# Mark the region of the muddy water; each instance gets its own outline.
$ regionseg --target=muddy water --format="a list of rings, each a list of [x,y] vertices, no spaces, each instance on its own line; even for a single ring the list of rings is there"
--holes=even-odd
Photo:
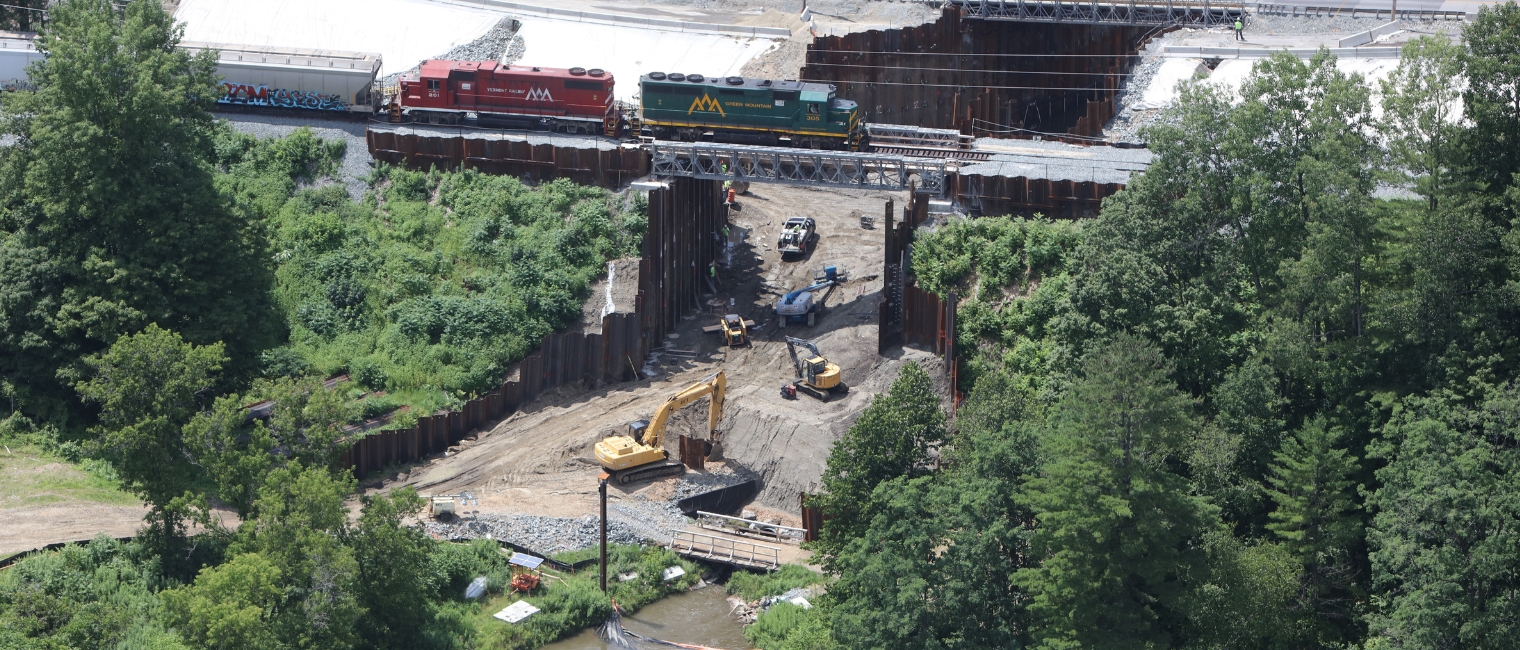
[[[624,628],[643,636],[675,642],[732,650],[742,650],[749,647],[742,634],[742,625],[728,613],[731,607],[721,586],[710,586],[700,590],[671,596],[643,608],[636,615],[622,617]],[[543,647],[543,650],[603,650],[610,647],[599,639],[593,630],[586,630],[577,636]]]

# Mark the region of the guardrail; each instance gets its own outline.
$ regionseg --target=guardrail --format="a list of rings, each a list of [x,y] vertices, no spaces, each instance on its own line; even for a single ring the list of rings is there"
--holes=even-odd
[[[800,544],[806,533],[805,529],[783,526],[698,510],[697,515],[698,525],[705,529],[744,536],[756,536],[782,543]]]
[[[1301,59],[1313,58],[1320,50],[1311,48],[1238,48],[1179,46],[1164,46],[1160,56],[1170,58],[1205,58],[1256,59],[1265,58],[1279,52],[1285,52]],[[1377,47],[1326,48],[1329,53],[1340,58],[1400,58],[1402,48],[1392,46]]]
[[[688,557],[726,563],[737,566],[770,570],[778,569],[780,565],[779,548],[690,531],[673,531],[669,548],[678,554]]]
[[[503,9],[523,14],[533,14],[582,22],[592,22],[625,26],[640,26],[684,32],[699,32],[771,38],[788,38],[792,35],[789,29],[781,28],[694,22],[630,15],[579,11],[503,0],[432,0],[436,2],[444,1],[450,4],[463,4]]]
[[[946,0],[946,4],[962,8],[966,13],[966,18],[1000,21],[1029,22],[1050,22],[1133,25],[1183,25],[1206,26],[1227,25],[1246,13],[1244,4],[1228,2],[1209,2],[1205,0],[1130,0],[1123,2],[1068,1],[1058,0]]]
[[[1389,8],[1363,8],[1303,6],[1284,4],[1256,4],[1254,13],[1265,15],[1301,16],[1318,17],[1362,17],[1413,20],[1466,20],[1468,13],[1461,11],[1446,11],[1415,9],[1401,9],[1395,13]]]

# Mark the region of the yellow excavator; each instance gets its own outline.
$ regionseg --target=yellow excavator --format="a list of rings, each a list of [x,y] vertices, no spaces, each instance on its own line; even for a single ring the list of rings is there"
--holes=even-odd
[[[842,380],[842,372],[840,366],[824,358],[816,345],[812,341],[786,336],[786,341],[797,372],[798,380],[782,386],[781,393],[784,398],[795,399],[798,390],[826,403],[832,394],[844,394],[848,392],[848,387]],[[812,355],[799,355],[795,347],[802,347]]]
[[[663,437],[667,421],[674,412],[706,396],[711,396],[708,433],[709,440],[716,442],[716,428],[721,418],[727,379],[721,370],[671,397],[658,408],[651,420],[641,420],[628,424],[628,435],[608,437],[595,445],[595,452],[599,462],[617,484],[626,484],[682,474],[686,469],[682,463],[668,459],[666,451],[662,447]]]

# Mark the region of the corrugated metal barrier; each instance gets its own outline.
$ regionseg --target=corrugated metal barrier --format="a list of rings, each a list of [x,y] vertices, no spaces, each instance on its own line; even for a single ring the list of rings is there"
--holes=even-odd
[[[700,308],[701,281],[696,269],[704,270],[720,253],[716,234],[726,222],[727,212],[720,199],[721,182],[679,178],[665,188],[649,192],[649,228],[644,239],[637,298],[633,313],[614,313],[603,317],[601,334],[564,333],[545,336],[538,351],[519,362],[513,379],[506,380],[499,388],[465,403],[459,411],[443,411],[419,418],[414,428],[376,432],[355,440],[341,453],[340,462],[359,477],[393,464],[409,463],[446,450],[476,430],[484,429],[549,390],[568,385],[594,386],[636,379],[652,343],[662,344],[669,329],[684,315]]]
[[[1144,26],[1030,23],[962,19],[961,9],[946,6],[937,22],[910,28],[866,31],[840,36],[820,36],[809,46],[801,76],[805,80],[835,83],[840,97],[858,102],[872,122],[959,129],[964,134],[999,137],[1028,137],[1024,130],[1068,135],[1072,143],[1086,143],[1114,115],[1113,99],[1123,77],[1138,60],[1137,52],[1143,41],[1156,33],[1156,28]]]
[[[456,134],[419,132],[396,132],[391,130],[371,128],[365,133],[370,154],[378,161],[423,170],[436,166],[441,169],[475,169],[485,173],[525,177],[537,181],[567,178],[579,184],[615,187],[649,173],[649,157],[643,150],[636,148],[599,149],[591,142],[585,147],[549,144],[533,144],[524,140],[476,138]]]
[[[947,194],[976,214],[987,215],[1016,215],[1031,216],[1037,212],[1051,218],[1077,218],[1097,216],[1102,200],[1125,188],[1124,184],[1065,180],[1053,180],[1034,178],[951,174],[946,180]]]

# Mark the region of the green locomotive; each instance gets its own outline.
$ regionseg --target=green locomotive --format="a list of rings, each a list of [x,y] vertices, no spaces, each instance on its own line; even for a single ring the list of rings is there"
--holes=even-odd
[[[698,75],[652,72],[640,77],[643,134],[662,140],[700,141],[709,140],[770,146],[788,146],[813,149],[861,149],[865,147],[865,127],[861,112],[855,102],[836,98],[834,85],[734,77],[713,79]]]

